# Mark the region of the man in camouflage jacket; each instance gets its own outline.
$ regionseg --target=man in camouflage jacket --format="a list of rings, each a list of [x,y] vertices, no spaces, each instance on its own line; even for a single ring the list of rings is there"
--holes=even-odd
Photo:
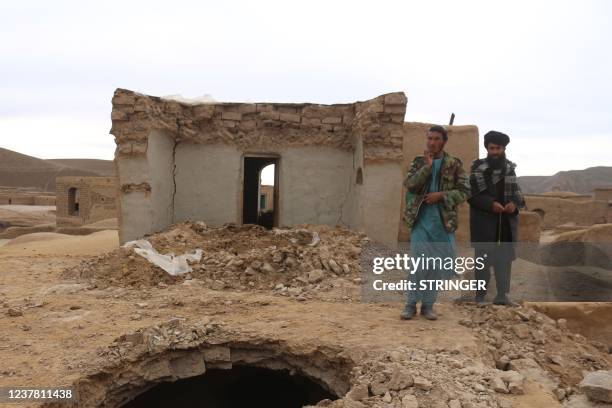
[[[457,207],[468,198],[470,190],[468,177],[463,167],[461,160],[443,151],[443,157],[440,184],[440,191],[444,193],[440,208],[443,224],[448,232],[454,232],[458,224],[458,216]],[[406,196],[406,207],[404,213],[404,219],[410,229],[415,223],[418,216],[419,209],[424,200],[432,173],[431,166],[427,164],[425,156],[417,156],[413,162],[404,181],[404,185],[407,189]]]
[[[425,255],[429,258],[455,258],[455,239],[454,235],[458,222],[458,205],[467,199],[470,190],[467,176],[463,168],[461,160],[446,153],[444,148],[449,136],[444,126],[431,126],[427,134],[427,149],[423,155],[415,158],[404,182],[406,189],[406,206],[404,217],[411,231],[410,249],[413,256]],[[401,315],[401,319],[408,320],[415,316],[417,304],[421,302],[421,315],[430,320],[436,320],[437,316],[433,308],[437,298],[437,289],[422,288],[420,284],[454,277],[454,271],[442,270],[438,267],[426,266],[410,272],[409,279],[413,285],[406,293],[406,306]]]

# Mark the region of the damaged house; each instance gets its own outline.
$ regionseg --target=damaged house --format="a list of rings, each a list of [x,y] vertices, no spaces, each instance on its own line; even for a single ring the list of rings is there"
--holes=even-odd
[[[116,198],[116,177],[66,176],[56,177],[56,222],[58,226],[77,226],[84,225],[111,218],[117,217]]]
[[[141,94],[118,88],[113,97],[112,130],[116,142],[115,163],[117,168],[120,241],[125,242],[162,229],[176,222],[196,220],[213,225],[269,222],[269,226],[291,226],[305,223],[339,225],[364,232],[373,239],[393,247],[409,237],[401,216],[405,192],[402,182],[412,158],[424,151],[428,124],[403,122],[408,100],[403,92],[385,94],[363,102],[328,105],[305,103],[187,103]],[[478,155],[478,129],[474,126],[450,126],[447,150],[469,164]],[[268,165],[274,165],[274,184],[266,220],[262,220],[262,201],[261,170]],[[458,238],[467,236],[467,212],[464,205]]]

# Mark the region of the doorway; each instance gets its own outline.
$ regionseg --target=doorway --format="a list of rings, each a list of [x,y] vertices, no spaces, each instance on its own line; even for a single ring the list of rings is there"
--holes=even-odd
[[[261,225],[268,229],[270,229],[278,225],[278,164],[279,158],[275,156],[255,155],[244,157],[243,170],[243,211],[242,224],[254,224]]]
[[[80,202],[79,195],[79,189],[73,187],[68,190],[68,214],[72,216],[78,216],[79,214],[79,200]]]

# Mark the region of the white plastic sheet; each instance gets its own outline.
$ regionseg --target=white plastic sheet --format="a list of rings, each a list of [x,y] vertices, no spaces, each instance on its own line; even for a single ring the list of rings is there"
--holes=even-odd
[[[158,266],[171,275],[174,276],[180,275],[192,271],[191,267],[187,264],[187,260],[196,262],[200,261],[203,252],[202,249],[196,249],[194,253],[183,254],[178,256],[176,256],[172,253],[165,255],[161,254],[156,251],[148,240],[140,239],[142,240],[129,241],[122,246],[126,248],[135,247],[134,252],[148,260],[150,262]]]

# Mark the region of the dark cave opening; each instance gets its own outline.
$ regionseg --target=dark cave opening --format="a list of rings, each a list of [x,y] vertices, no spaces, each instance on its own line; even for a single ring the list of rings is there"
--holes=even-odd
[[[229,370],[214,369],[208,370],[205,374],[173,382],[162,383],[144,392],[123,406],[128,408],[161,407],[196,407],[219,408],[250,407],[283,408],[299,408],[305,405],[314,405],[324,399],[334,400],[338,397],[325,389],[322,385],[303,375],[294,372],[292,376],[288,370],[277,370],[248,366],[235,366]]]

